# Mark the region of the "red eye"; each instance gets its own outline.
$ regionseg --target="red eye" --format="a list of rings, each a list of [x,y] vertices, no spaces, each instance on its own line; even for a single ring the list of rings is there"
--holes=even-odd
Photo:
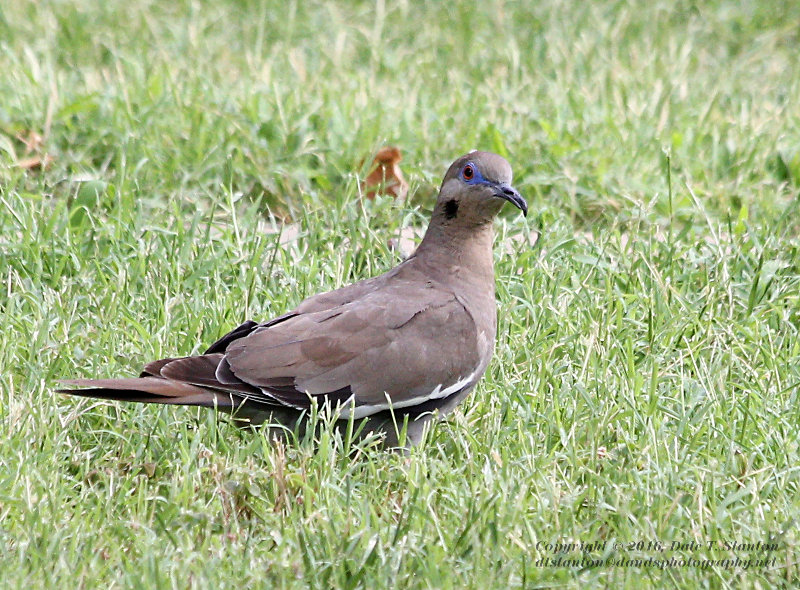
[[[462,171],[462,176],[464,180],[469,181],[473,179],[475,175],[475,171],[472,164],[467,164]]]

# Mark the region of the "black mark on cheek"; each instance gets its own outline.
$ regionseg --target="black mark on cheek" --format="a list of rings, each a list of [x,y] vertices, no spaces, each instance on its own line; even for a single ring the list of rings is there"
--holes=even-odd
[[[445,203],[444,209],[446,218],[449,219],[456,217],[458,210],[459,205],[456,200],[452,199]]]

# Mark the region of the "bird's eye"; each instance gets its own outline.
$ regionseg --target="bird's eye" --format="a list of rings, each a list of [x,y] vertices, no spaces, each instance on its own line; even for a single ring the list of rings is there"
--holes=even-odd
[[[475,170],[473,164],[468,164],[463,167],[462,174],[463,179],[467,181],[471,181],[475,176]]]

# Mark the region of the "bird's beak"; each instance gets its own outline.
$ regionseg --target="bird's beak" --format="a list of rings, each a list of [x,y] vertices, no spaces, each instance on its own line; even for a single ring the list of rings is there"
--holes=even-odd
[[[511,203],[522,211],[523,215],[527,216],[528,206],[525,200],[516,189],[505,183],[498,183],[494,185],[495,196],[499,197]]]

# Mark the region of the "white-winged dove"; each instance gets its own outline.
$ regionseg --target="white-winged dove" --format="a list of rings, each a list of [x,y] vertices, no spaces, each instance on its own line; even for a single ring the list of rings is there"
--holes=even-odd
[[[444,415],[465,398],[485,372],[493,351],[496,332],[496,311],[492,245],[493,219],[507,200],[527,214],[527,203],[511,185],[512,171],[506,159],[491,153],[474,151],[454,161],[444,177],[428,229],[415,254],[385,274],[306,299],[293,310],[261,324],[249,320],[221,338],[202,355],[158,360],[147,364],[138,378],[69,380],[63,383],[80,389],[60,390],[74,395],[128,401],[211,407],[233,414],[236,420],[255,425],[263,423],[296,427],[314,404],[338,410],[339,425],[367,418],[361,435],[371,432],[385,435],[385,445],[396,446],[405,423],[406,444],[418,443],[425,424],[435,415]]]

